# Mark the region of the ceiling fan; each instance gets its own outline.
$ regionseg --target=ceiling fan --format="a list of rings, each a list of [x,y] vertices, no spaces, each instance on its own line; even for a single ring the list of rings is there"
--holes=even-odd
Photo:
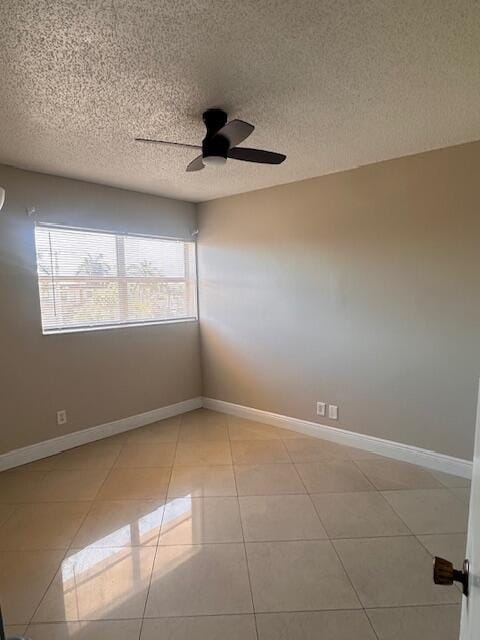
[[[219,166],[225,164],[228,158],[250,162],[266,164],[280,164],[286,159],[286,155],[263,150],[236,146],[247,138],[254,130],[254,126],[241,120],[235,119],[227,123],[227,113],[220,109],[209,109],[203,113],[203,118],[207,131],[201,145],[196,145],[143,138],[134,138],[138,142],[165,144],[191,148],[201,149],[202,153],[187,165],[187,172],[197,171],[202,169],[207,165]]]

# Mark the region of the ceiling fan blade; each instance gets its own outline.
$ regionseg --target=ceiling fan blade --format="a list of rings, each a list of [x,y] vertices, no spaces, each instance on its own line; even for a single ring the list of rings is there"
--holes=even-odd
[[[229,150],[228,155],[229,158],[250,162],[270,164],[281,164],[286,158],[285,154],[281,154],[264,150],[242,147],[238,147]]]
[[[178,146],[183,147],[200,149],[202,147],[198,145],[194,145],[186,143],[180,143],[168,141],[152,139],[140,138],[135,138],[135,141],[138,142],[152,143],[163,144]]]
[[[254,126],[246,122],[237,119],[229,122],[218,131],[215,135],[221,135],[227,138],[229,142],[229,146],[233,147],[239,144],[247,138],[254,130]]]
[[[188,172],[196,171],[204,169],[205,166],[203,162],[203,157],[204,156],[200,155],[190,162],[187,167],[186,170]]]

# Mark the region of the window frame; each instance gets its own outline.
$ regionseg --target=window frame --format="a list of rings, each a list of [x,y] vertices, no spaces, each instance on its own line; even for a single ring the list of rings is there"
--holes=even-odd
[[[199,318],[198,283],[198,260],[196,236],[185,238],[151,234],[109,230],[97,228],[81,227],[41,221],[35,221],[34,230],[34,237],[36,272],[41,327],[43,336],[53,335],[122,329],[170,324],[198,322]],[[121,259],[125,261],[125,244],[123,240],[126,237],[144,238],[174,242],[187,243],[193,245],[194,258],[193,263],[194,278],[193,289],[193,299],[194,315],[176,318],[111,322],[85,324],[61,327],[45,328],[43,321],[40,284],[42,280],[51,280],[52,276],[40,274],[37,250],[36,232],[37,228],[44,228],[56,230],[108,235],[114,236],[116,245],[116,264],[118,270],[119,258],[119,244],[123,245],[121,249],[122,254]],[[113,276],[101,276],[102,281],[118,282],[120,316],[122,313],[122,307],[127,299],[127,289],[121,285],[144,279],[147,277],[120,275]],[[168,282],[183,282],[187,279],[173,277],[169,278],[158,276],[152,276],[152,280]],[[82,275],[80,279],[84,281],[89,279],[98,280],[98,276]],[[74,280],[77,276],[66,276],[56,280]]]

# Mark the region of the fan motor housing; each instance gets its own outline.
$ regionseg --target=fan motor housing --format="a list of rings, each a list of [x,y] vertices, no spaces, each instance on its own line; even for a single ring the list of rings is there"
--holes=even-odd
[[[207,129],[207,133],[202,143],[202,154],[204,159],[212,158],[212,165],[215,158],[219,160],[218,164],[220,164],[222,159],[226,160],[230,145],[228,140],[225,136],[216,133],[227,123],[227,113],[220,109],[210,109],[203,113],[203,120]]]
[[[202,154],[204,158],[211,157],[209,156],[225,158],[226,160],[229,149],[229,142],[227,138],[221,135],[216,135],[212,138],[206,137],[202,143]]]

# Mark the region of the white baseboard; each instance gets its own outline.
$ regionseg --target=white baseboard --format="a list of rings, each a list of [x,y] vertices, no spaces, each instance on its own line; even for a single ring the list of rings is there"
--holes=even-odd
[[[139,414],[64,435],[48,440],[11,451],[0,455],[0,471],[6,470],[44,458],[78,446],[124,432],[170,417],[184,413],[201,407],[203,403],[202,397],[197,397]]]
[[[404,444],[321,424],[223,401],[204,397],[203,406],[210,409],[249,419],[298,432],[302,434],[327,440],[369,451],[384,456],[422,466],[435,470],[471,479],[472,473],[472,462],[410,445]]]
[[[6,470],[56,454],[69,449],[146,425],[163,419],[190,411],[203,406],[210,409],[298,432],[307,435],[362,449],[384,456],[467,478],[472,478],[472,462],[421,448],[304,420],[210,398],[197,397],[143,413],[71,433],[5,453],[0,455],[0,471]]]

